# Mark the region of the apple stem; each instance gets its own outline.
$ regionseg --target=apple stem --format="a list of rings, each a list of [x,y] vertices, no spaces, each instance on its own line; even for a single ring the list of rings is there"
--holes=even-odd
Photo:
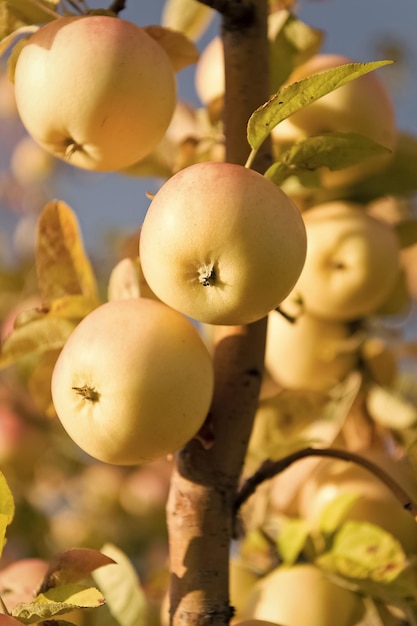
[[[86,385],[82,386],[84,387],[72,387],[73,391],[80,395],[85,399],[94,403],[99,401],[100,395],[96,390]]]

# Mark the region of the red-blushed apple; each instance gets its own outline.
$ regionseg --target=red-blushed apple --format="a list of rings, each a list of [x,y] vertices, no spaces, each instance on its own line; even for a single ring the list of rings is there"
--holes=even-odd
[[[18,604],[22,603],[31,602],[34,598],[49,568],[49,563],[45,560],[38,558],[25,558],[13,562],[7,565],[0,570],[0,595],[8,611],[11,612]]]
[[[308,241],[306,261],[291,297],[300,296],[304,310],[324,319],[344,321],[351,321],[375,313],[389,296],[397,280],[400,271],[399,260],[399,242],[394,227],[367,214],[366,209],[361,205],[344,201],[333,201],[315,206],[303,212]]]
[[[364,606],[359,595],[348,589],[334,583],[317,567],[309,562],[289,567],[278,567],[261,579],[255,586],[249,597],[246,609],[247,617],[263,620],[269,620],[289,626],[335,626],[354,626],[360,619],[364,612]]]
[[[52,376],[52,397],[56,412],[64,428],[77,445],[94,458],[106,462],[121,465],[133,465],[152,460],[174,452],[194,437],[206,418],[212,398],[214,373],[212,361],[207,349],[193,324],[178,312],[157,301],[145,298],[110,301],[100,306],[87,315],[73,331],[59,355]]]
[[[204,162],[187,167],[170,178],[155,195],[145,217],[140,236],[140,258],[145,279],[154,293],[164,302],[186,315],[201,322],[230,325],[254,322],[265,316],[285,298],[299,277],[306,254],[306,237],[304,223],[299,210],[284,192],[261,174],[240,165],[218,162]]]
[[[76,166],[92,170],[111,171],[127,167],[149,154],[161,140],[171,120],[176,102],[176,83],[174,67],[164,49],[143,29],[131,22],[114,17],[98,15],[59,18],[42,27],[29,38],[19,55],[14,76],[16,100],[19,115],[28,132],[44,149]]]

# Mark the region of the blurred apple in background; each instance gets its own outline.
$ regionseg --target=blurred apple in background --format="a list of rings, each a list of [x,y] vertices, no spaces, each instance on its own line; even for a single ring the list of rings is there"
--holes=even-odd
[[[300,312],[293,323],[287,319],[277,311],[269,313],[266,344],[265,365],[268,372],[278,385],[288,388],[316,390],[326,390],[343,380],[348,373],[354,369],[357,363],[357,352],[354,345],[349,344],[351,333],[348,325],[342,322],[322,319],[308,312]],[[282,305],[285,311],[285,301]]]
[[[364,613],[364,606],[359,595],[334,583],[317,567],[312,564],[301,564],[290,567],[278,567],[264,577],[257,583],[249,596],[246,608],[246,616],[262,620],[269,620],[289,626],[336,626],[354,626]]]
[[[351,321],[375,313],[388,297],[392,291],[400,273],[399,256],[400,252],[398,238],[392,226],[367,214],[365,208],[361,205],[344,201],[334,201],[317,205],[303,212],[308,241],[306,262],[290,297],[300,298],[305,311],[327,320]]]

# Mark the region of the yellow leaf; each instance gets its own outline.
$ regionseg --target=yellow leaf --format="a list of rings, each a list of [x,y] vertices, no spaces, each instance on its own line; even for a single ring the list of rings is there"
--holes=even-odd
[[[206,30],[215,14],[214,10],[207,6],[196,0],[166,0],[162,15],[162,25],[169,28],[182,32],[188,37],[194,40],[198,39]]]
[[[58,4],[59,0],[0,0],[0,41],[24,26],[29,26],[43,24],[52,20],[59,16],[55,10]]]
[[[179,71],[197,62],[199,57],[199,53],[194,43],[181,33],[159,25],[151,25],[144,29],[165,51],[170,59],[175,71]]]
[[[51,379],[53,370],[61,348],[54,350],[49,350],[40,356],[36,364],[33,368],[29,375],[28,384],[29,393],[37,408],[41,413],[51,418],[55,417],[56,413],[53,405],[51,391]]]
[[[39,288],[43,297],[49,302],[67,295],[82,295],[93,301],[98,301],[96,279],[89,259],[86,254],[76,215],[68,205],[61,201],[52,201],[45,205],[39,217],[37,231],[36,254],[36,265]]]
[[[1,471],[0,474],[0,556],[6,541],[5,537],[6,533],[6,529],[13,519],[15,510],[14,499],[5,477]]]
[[[64,318],[45,316],[13,330],[8,336],[2,345],[0,357],[0,368],[5,368],[22,358],[32,353],[42,353],[46,351],[61,349],[75,327],[76,323]]]

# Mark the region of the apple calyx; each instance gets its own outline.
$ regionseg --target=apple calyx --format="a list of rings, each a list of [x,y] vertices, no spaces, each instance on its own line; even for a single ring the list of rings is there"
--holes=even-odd
[[[90,387],[86,385],[85,385],[81,387],[72,387],[72,388],[76,393],[80,395],[86,400],[90,401],[94,403],[99,401],[100,395],[95,389]]]
[[[215,269],[212,263],[205,264],[198,269],[198,280],[201,285],[205,287],[212,286],[216,283],[217,278]]]
[[[68,138],[65,142],[65,149],[64,154],[65,158],[69,160],[76,152],[83,151],[83,146],[75,141],[74,139],[70,138]]]

